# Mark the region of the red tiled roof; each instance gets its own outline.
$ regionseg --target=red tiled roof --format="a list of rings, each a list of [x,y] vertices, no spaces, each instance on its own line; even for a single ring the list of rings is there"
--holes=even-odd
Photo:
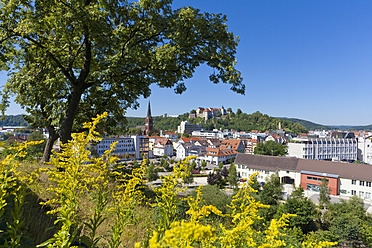
[[[214,156],[218,157],[222,156],[233,155],[238,154],[238,152],[231,149],[227,150],[222,150],[219,148],[207,148],[206,151],[207,151],[206,155]]]
[[[164,147],[166,146],[164,145],[170,144],[171,146],[172,142],[172,141],[168,139],[164,138],[162,138],[158,139],[155,143],[155,145],[159,147],[159,146]]]
[[[185,137],[180,138],[186,143],[193,141],[195,142],[201,140],[197,137],[191,137],[187,138]]]

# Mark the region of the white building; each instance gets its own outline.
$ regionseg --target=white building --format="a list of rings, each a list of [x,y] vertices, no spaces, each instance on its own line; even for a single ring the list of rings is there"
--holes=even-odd
[[[113,153],[117,156],[123,158],[127,156],[132,157],[138,159],[142,156],[148,157],[152,155],[149,152],[149,139],[143,136],[133,135],[135,136],[130,136],[115,138],[106,138],[102,139],[100,143],[97,146],[97,152],[100,156],[104,154],[106,150],[109,150],[111,146],[114,142],[118,142],[115,147],[115,151]]]
[[[190,122],[186,121],[182,121],[180,125],[178,127],[178,133],[182,134],[185,133],[190,134],[194,131],[199,131],[203,129],[203,125],[193,125],[188,123]]]
[[[218,136],[218,131],[209,131],[201,130],[199,131],[194,131],[192,132],[192,136],[197,137],[202,137],[213,138],[217,138]]]
[[[206,152],[205,150],[206,148],[202,146],[196,146],[195,144],[189,143],[183,143],[179,142],[176,146],[176,157],[178,160],[182,160],[189,156],[202,156]]]
[[[291,157],[318,160],[347,161],[353,162],[357,160],[357,140],[352,138],[345,139],[341,138],[329,138],[325,139],[315,138],[294,138],[288,145],[288,156]]]
[[[325,177],[328,181],[328,185],[331,195],[349,197],[356,195],[366,201],[372,202],[372,166],[363,164],[345,163],[327,161],[303,159],[284,157],[267,156],[246,154],[238,154],[235,163],[237,166],[237,172],[240,177],[247,178],[255,172],[259,172],[257,179],[259,182],[263,182],[272,174],[278,175],[282,183],[289,185],[293,184],[297,186],[301,186],[306,191],[312,191],[319,192],[321,179]],[[284,187],[288,189],[291,187]]]
[[[169,156],[173,156],[173,142],[169,139],[164,138],[162,139],[158,139],[155,143],[153,149],[153,155],[156,156],[162,156],[164,155]]]
[[[368,164],[372,164],[372,144],[371,137],[365,137],[361,138],[358,138],[358,152],[357,159]]]
[[[205,161],[212,164],[217,165],[220,163],[221,163],[225,164],[230,163],[231,157],[235,158],[238,153],[237,151],[231,149],[211,148],[207,147],[209,148],[206,148],[207,153],[204,155],[197,158],[198,161]]]

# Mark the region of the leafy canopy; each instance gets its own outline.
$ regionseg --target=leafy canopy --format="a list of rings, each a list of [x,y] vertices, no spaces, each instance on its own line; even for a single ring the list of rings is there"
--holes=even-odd
[[[84,122],[97,114],[107,111],[110,115],[106,122],[106,127],[112,126],[122,119],[126,109],[138,107],[137,99],[141,96],[147,97],[151,94],[150,85],[155,83],[160,87],[174,88],[176,93],[181,93],[186,90],[184,80],[192,77],[195,70],[200,64],[205,64],[214,69],[209,79],[214,83],[224,82],[231,85],[231,90],[241,94],[245,91],[240,72],[235,69],[235,54],[239,39],[226,29],[226,17],[221,14],[211,14],[189,7],[172,9],[172,0],[155,1],[151,0],[128,1],[122,0],[76,0],[64,1],[42,0],[0,0],[0,69],[8,71],[9,78],[3,92],[1,110],[4,112],[9,103],[9,96],[14,93],[16,102],[33,116],[26,119],[33,127],[52,127],[65,144],[71,137],[71,132],[80,128]],[[53,139],[59,138],[54,134]]]

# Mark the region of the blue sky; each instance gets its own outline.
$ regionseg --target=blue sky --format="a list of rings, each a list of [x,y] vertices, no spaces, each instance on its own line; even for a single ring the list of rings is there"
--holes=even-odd
[[[240,41],[237,52],[237,68],[242,72],[243,82],[246,86],[246,94],[242,96],[230,91],[228,85],[213,85],[208,79],[211,69],[202,65],[196,72],[193,78],[186,81],[187,91],[181,95],[176,95],[172,89],[162,89],[152,86],[152,95],[147,99],[140,99],[140,107],[136,110],[127,110],[127,116],[146,116],[147,104],[150,99],[153,115],[172,114],[182,114],[198,107],[230,107],[235,111],[239,108],[244,112],[251,113],[257,111],[273,116],[299,118],[323,124],[336,124],[361,125],[372,124],[372,109],[369,103],[369,95],[372,90],[372,20],[371,15],[372,1],[326,0],[298,1],[258,0],[254,1],[242,0],[229,1],[225,0],[185,0],[173,2],[175,6],[191,6],[207,12],[227,14],[229,31],[240,37]],[[15,114],[23,112],[16,106],[12,106],[6,114]],[[0,84],[5,82],[5,73],[0,73]]]

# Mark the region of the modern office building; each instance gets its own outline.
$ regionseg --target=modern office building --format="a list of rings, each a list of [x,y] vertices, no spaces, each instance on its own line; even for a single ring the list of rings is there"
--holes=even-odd
[[[104,155],[105,151],[109,150],[111,146],[114,142],[118,142],[115,147],[115,151],[112,153],[121,158],[129,156],[130,158],[134,158],[138,159],[143,157],[142,156],[148,157],[152,155],[149,152],[149,138],[137,135],[130,136],[115,138],[106,138],[102,139],[100,143],[97,146],[97,152],[99,156]]]
[[[291,142],[288,145],[288,156],[293,157],[306,159],[321,160],[344,161],[352,162],[357,160],[357,155],[358,143],[355,138],[293,138]]]

